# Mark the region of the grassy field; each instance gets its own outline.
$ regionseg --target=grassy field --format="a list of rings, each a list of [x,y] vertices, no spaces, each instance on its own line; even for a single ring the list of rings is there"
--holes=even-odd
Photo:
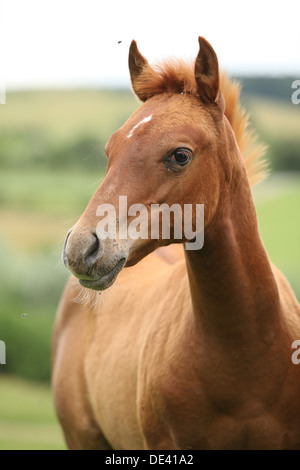
[[[53,407],[51,394],[49,386],[34,383],[17,378],[1,376],[0,397],[0,450],[61,450],[66,448],[60,427],[57,422]]]
[[[272,100],[260,97],[258,98],[253,98],[247,102],[247,108],[250,114],[252,123],[261,135],[268,137],[271,139],[275,137],[279,139],[285,140],[289,138],[297,139],[300,144],[300,111],[299,106],[292,105],[291,101],[288,102]]]
[[[1,107],[0,121],[1,129],[15,130],[41,129],[51,136],[55,136],[56,140],[65,139],[73,139],[76,134],[95,134],[106,139],[111,132],[119,128],[138,106],[137,101],[131,91],[105,90],[51,90],[47,91],[19,92],[7,93],[7,105]]]
[[[292,176],[288,174],[276,174],[271,176],[264,182],[257,186],[253,191],[255,200],[261,236],[270,258],[273,263],[285,274],[298,298],[300,302],[300,219],[299,215],[300,211],[300,175]]]

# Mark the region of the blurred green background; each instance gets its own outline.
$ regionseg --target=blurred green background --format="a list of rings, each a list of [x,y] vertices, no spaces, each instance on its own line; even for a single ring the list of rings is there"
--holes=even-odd
[[[6,95],[7,105],[0,105],[0,257],[1,261],[0,280],[1,301],[0,306],[0,339],[5,341],[7,349],[7,365],[0,365],[1,382],[0,393],[0,449],[64,449],[65,445],[53,409],[50,387],[50,343],[56,309],[68,275],[60,260],[60,256],[66,232],[80,216],[103,177],[106,165],[104,146],[111,133],[118,129],[137,107],[138,103],[130,90],[87,90],[59,91],[43,91],[11,92]],[[291,84],[295,78],[268,78],[250,77],[241,79],[243,84],[242,101],[251,114],[251,122],[262,142],[268,145],[267,157],[271,168],[270,177],[253,190],[263,240],[271,259],[285,274],[300,300],[300,107],[291,103]]]

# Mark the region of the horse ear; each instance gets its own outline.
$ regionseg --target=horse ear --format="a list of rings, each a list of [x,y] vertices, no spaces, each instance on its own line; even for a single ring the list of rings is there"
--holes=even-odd
[[[220,96],[219,89],[219,68],[217,56],[211,45],[203,37],[199,37],[199,44],[200,48],[195,63],[195,76],[199,98],[205,103],[209,103],[216,102],[220,105],[220,109],[223,111],[222,97]]]
[[[145,101],[147,99],[144,95],[140,93],[136,85],[138,77],[140,76],[144,68],[149,65],[148,62],[140,52],[137,47],[137,43],[134,39],[131,43],[129,51],[129,67],[131,82],[133,90],[140,100]]]

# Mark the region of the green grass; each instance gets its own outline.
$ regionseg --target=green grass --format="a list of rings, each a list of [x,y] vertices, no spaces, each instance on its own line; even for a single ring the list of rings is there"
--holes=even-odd
[[[252,98],[247,100],[247,108],[250,114],[251,120],[255,127],[259,132],[259,133],[272,139],[275,137],[278,139],[286,140],[290,138],[295,139],[300,143],[300,111],[299,106],[293,105],[291,101],[287,102],[259,97],[250,97]]]
[[[30,168],[34,174],[38,168],[45,170],[64,169],[71,171],[76,168],[84,172],[88,169],[93,170],[105,170],[106,160],[104,156],[104,147],[111,134],[120,127],[139,105],[130,90],[125,91],[93,90],[49,90],[47,91],[15,92],[7,94],[7,105],[1,106],[0,119],[0,171],[10,168],[16,170],[16,174]],[[18,180],[15,185],[18,189]]]
[[[249,113],[252,126],[257,132],[260,141],[266,144],[266,157],[271,168],[275,171],[286,172],[284,171],[294,172],[292,171],[300,172],[300,107],[292,104],[291,100],[286,101],[278,100],[272,100],[260,97],[251,97],[247,102],[246,107]]]
[[[0,450],[60,450],[66,448],[60,427],[57,421],[54,410],[50,387],[36,383],[30,382],[12,377],[2,375],[0,370]]]
[[[67,215],[71,217],[75,215],[79,216],[82,212],[103,178],[103,172],[99,172],[89,173],[71,170],[51,171],[29,169],[20,171],[19,170],[3,169],[0,173],[0,206],[12,209],[21,209],[39,213],[42,217],[43,214],[60,216],[61,215]]]
[[[254,190],[260,231],[261,236],[272,262],[285,274],[296,294],[300,301],[300,219],[299,215],[300,211],[300,176],[297,177],[288,175],[275,175],[268,179]]]
[[[19,92],[7,92],[7,105],[1,106],[0,121],[0,129],[30,130],[41,129],[59,140],[65,140],[72,139],[79,133],[97,134],[101,138],[107,138],[113,129],[117,130],[133,112],[138,106],[137,101],[131,91],[105,90],[49,90],[45,91]]]

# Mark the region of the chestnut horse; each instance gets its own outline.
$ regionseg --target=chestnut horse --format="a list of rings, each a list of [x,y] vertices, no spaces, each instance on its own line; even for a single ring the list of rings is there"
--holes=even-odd
[[[143,103],[121,128],[111,136],[106,147],[108,162],[106,177],[95,193],[82,216],[68,234],[62,258],[72,274],[61,301],[56,320],[53,342],[53,389],[56,409],[69,449],[300,449],[300,367],[291,361],[293,340],[300,338],[300,307],[286,279],[271,262],[260,238],[250,184],[262,177],[263,169],[257,159],[262,150],[254,146],[246,126],[247,118],[239,106],[237,85],[224,76],[220,77],[217,57],[209,42],[199,37],[200,48],[194,66],[173,60],[152,67],[141,54],[134,40],[130,46],[129,65],[133,90]],[[204,247],[199,250],[184,249],[187,239],[147,239],[99,238],[96,229],[99,218],[96,213],[100,204],[111,204],[117,208],[119,195],[127,196],[128,204],[142,203],[148,208],[153,204],[204,204]]]

